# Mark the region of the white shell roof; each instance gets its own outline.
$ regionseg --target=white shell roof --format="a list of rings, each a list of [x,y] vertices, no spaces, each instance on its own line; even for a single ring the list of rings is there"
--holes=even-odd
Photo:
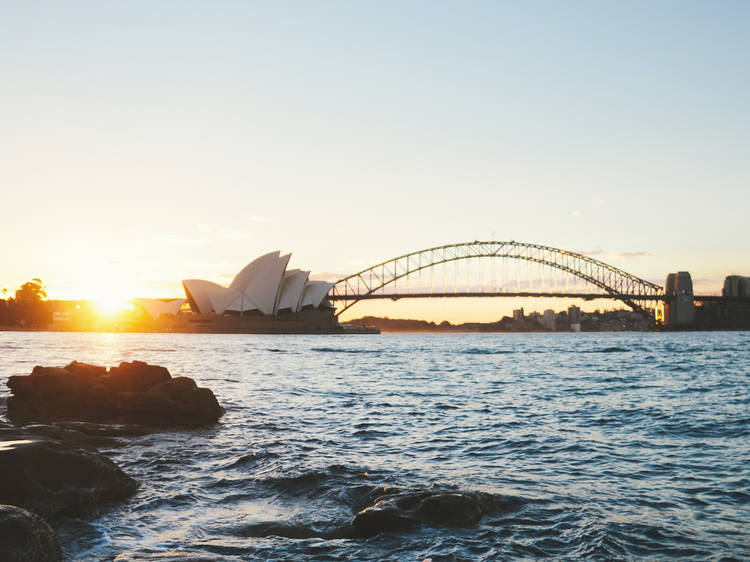
[[[284,272],[291,256],[291,253],[276,259],[261,271],[252,279],[243,292],[244,292],[263,314],[268,315],[273,315],[279,289]]]
[[[228,288],[243,291],[252,280],[264,269],[279,259],[280,251],[274,251],[259,257],[249,263],[235,276]]]
[[[189,279],[182,282],[189,301],[192,298],[198,308],[198,312],[202,314],[208,314],[214,310],[212,300],[210,295],[219,293],[227,290],[225,287],[209,281],[197,279]]]
[[[318,307],[335,283],[333,283],[322,281],[312,281],[307,283],[304,291],[300,308],[304,306],[309,306]]]
[[[265,315],[275,315],[280,310],[289,309],[297,313],[304,305],[318,307],[334,283],[316,281],[308,282],[309,271],[291,270],[285,271],[292,254],[280,255],[279,250],[256,258],[242,269],[234,278],[228,288],[209,281],[194,279],[182,281],[191,306],[195,304],[200,314],[222,314],[226,311],[241,312],[258,310]]]
[[[288,271],[284,274],[278,301],[275,311],[289,309],[294,312],[298,311],[302,297],[309,275],[309,271],[302,271],[297,269]]]

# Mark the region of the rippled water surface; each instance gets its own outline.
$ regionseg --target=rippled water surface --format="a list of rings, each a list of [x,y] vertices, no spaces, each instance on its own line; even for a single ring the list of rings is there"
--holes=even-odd
[[[73,559],[108,559],[123,551],[154,552],[180,550],[238,559],[343,559],[440,560],[530,558],[627,557],[750,558],[750,333],[306,336],[28,333],[0,332],[0,384],[13,374],[28,374],[35,364],[63,365],[74,359],[108,365],[135,358],[167,366],[173,375],[187,375],[213,390],[228,411],[217,426],[131,438],[125,446],[102,450],[143,485],[134,497],[81,518],[61,521],[58,528],[66,555]],[[297,529],[287,535],[320,535],[349,522],[367,494],[384,485],[418,490],[433,485],[488,492],[508,501],[507,506],[470,528],[422,528],[365,539],[286,538],[267,533],[269,529]]]

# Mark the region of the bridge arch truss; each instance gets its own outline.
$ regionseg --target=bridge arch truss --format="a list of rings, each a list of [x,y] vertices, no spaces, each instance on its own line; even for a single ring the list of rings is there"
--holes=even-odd
[[[658,307],[664,298],[664,292],[661,286],[640,278],[606,263],[581,254],[553,247],[514,241],[474,241],[434,247],[406,254],[380,263],[337,281],[329,292],[328,299],[338,304],[336,314],[338,316],[361,300],[376,298],[396,298],[387,292],[397,281],[438,265],[476,258],[503,258],[535,263],[565,272],[598,288],[601,292],[593,298],[611,298],[619,300],[636,311],[651,315]],[[498,291],[480,296],[508,296]],[[438,293],[425,296],[450,297],[451,293]],[[571,294],[562,296],[577,297]]]

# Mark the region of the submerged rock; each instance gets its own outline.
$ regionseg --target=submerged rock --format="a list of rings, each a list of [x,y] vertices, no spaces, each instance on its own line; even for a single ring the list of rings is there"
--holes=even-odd
[[[383,532],[406,530],[417,524],[426,524],[432,526],[470,526],[476,524],[483,515],[491,513],[496,507],[492,496],[486,493],[449,490],[423,490],[425,491],[399,492],[382,495],[376,499],[372,505],[358,512],[354,517],[351,524],[353,535],[357,537],[371,537]]]
[[[14,506],[0,505],[0,560],[7,562],[50,562],[62,560],[62,551],[56,534],[47,522],[37,515],[23,509]]]
[[[200,426],[215,423],[224,411],[210,389],[197,387],[195,381],[187,377],[173,378],[166,368],[137,361],[125,362],[108,370],[104,367],[74,361],[64,368],[35,366],[29,376],[11,376],[7,383],[13,394],[7,400],[7,417],[16,422],[72,420],[105,423],[142,424],[156,427],[171,426]]]
[[[498,509],[515,511],[520,505],[517,498],[501,497],[482,492],[461,491],[456,489],[436,489],[406,491],[398,488],[378,488],[366,493],[362,499],[369,505],[358,511],[349,524],[338,526],[327,521],[304,525],[294,521],[270,521],[240,526],[229,530],[231,534],[247,537],[266,537],[275,536],[293,539],[323,538],[327,540],[369,538],[384,532],[406,532],[421,525],[436,527],[450,526],[465,527],[476,525],[483,516],[491,514]]]
[[[14,432],[3,430],[0,453],[0,504],[9,504],[31,510],[46,518],[74,512],[80,508],[110,501],[122,499],[134,493],[138,486],[137,482],[124,473],[113,461],[98,453],[73,447],[59,441],[48,439],[41,439],[18,430]]]

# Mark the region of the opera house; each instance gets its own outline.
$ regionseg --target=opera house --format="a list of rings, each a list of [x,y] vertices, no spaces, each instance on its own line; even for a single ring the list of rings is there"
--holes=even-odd
[[[155,320],[164,320],[166,316],[180,318],[182,322],[174,322],[174,331],[187,331],[269,333],[309,333],[334,332],[340,330],[333,307],[326,297],[334,283],[308,280],[310,272],[297,269],[286,270],[292,254],[281,255],[278,250],[256,258],[244,267],[226,287],[210,281],[198,279],[182,280],[186,299],[163,300],[159,299],[134,299],[133,304],[139,306]],[[178,314],[186,301],[192,314]]]
[[[241,270],[227,287],[205,280],[191,279],[182,282],[188,302],[192,311],[201,315],[250,314],[274,317],[284,313],[298,313],[306,307],[318,308],[322,305],[330,309],[331,304],[323,301],[334,283],[307,280],[310,272],[297,269],[286,270],[291,254],[281,256],[279,250],[264,255],[252,261]]]

